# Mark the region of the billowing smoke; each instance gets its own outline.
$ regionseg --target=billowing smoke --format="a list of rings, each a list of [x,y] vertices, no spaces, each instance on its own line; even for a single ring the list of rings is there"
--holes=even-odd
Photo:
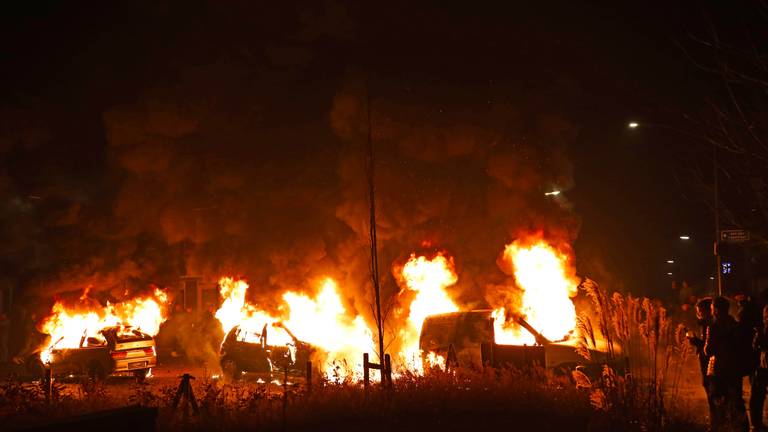
[[[498,298],[507,298],[514,284],[496,263],[504,245],[521,235],[541,232],[545,238],[568,251],[578,231],[578,221],[565,199],[544,195],[551,190],[566,190],[573,186],[571,165],[566,156],[567,145],[575,138],[576,129],[563,118],[546,112],[535,113],[505,104],[489,104],[482,98],[461,98],[457,100],[411,90],[407,93],[379,90],[371,100],[371,126],[375,149],[378,229],[381,265],[397,269],[413,251],[428,253],[443,250],[455,258],[459,280],[453,288],[452,296],[465,306],[485,307]],[[367,188],[363,162],[365,155],[368,123],[366,102],[373,89],[352,78],[336,96],[331,113],[331,125],[347,146],[340,157],[339,177],[342,199],[335,214],[354,231],[357,243],[365,247],[368,234]],[[365,280],[369,256],[360,253],[353,262],[360,279],[356,286],[371,290]],[[389,273],[383,282],[386,299],[395,296],[399,289]],[[371,300],[362,291],[356,298]]]
[[[566,149],[578,132],[570,122],[530,93],[496,99],[492,91],[430,85],[430,79],[402,79],[370,65],[364,79],[318,53],[357,52],[347,12],[334,3],[333,7],[304,8],[289,15],[284,36],[259,39],[258,30],[246,38],[234,28],[260,29],[259,25],[234,26],[201,41],[198,28],[181,30],[167,48],[151,37],[134,42],[148,49],[147,58],[163,66],[134,80],[132,89],[99,110],[100,126],[91,146],[66,148],[44,125],[29,124],[34,112],[17,114],[27,122],[5,134],[0,144],[24,158],[44,157],[43,167],[55,167],[66,162],[68,170],[40,171],[36,184],[25,184],[7,161],[0,175],[0,190],[4,195],[5,253],[26,252],[13,265],[26,266],[19,280],[26,294],[48,298],[55,293],[78,292],[84,288],[120,293],[145,289],[152,283],[173,288],[181,275],[194,275],[213,282],[223,275],[245,276],[250,282],[252,302],[274,309],[283,290],[314,291],[322,277],[333,276],[346,296],[350,312],[371,318],[367,188],[364,168],[367,128],[367,92],[371,102],[371,125],[375,148],[380,263],[385,303],[390,305],[399,290],[389,269],[413,252],[443,250],[455,258],[459,280],[452,293],[462,305],[484,305],[490,288],[510,283],[495,263],[505,244],[522,232],[541,231],[549,238],[573,241],[579,224],[564,196],[550,197],[543,193],[574,186]],[[219,11],[238,23],[238,11]],[[270,17],[258,16],[265,28],[269,28]]]

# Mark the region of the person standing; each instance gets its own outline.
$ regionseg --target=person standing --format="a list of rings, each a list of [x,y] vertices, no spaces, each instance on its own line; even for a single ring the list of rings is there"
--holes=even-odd
[[[763,308],[762,314],[763,318],[762,328],[757,328],[754,336],[753,345],[754,349],[759,353],[759,363],[752,377],[751,395],[749,405],[750,422],[752,427],[755,431],[762,431],[766,429],[763,423],[763,412],[764,404],[768,387],[768,305]]]
[[[710,425],[713,426],[713,422],[715,411],[711,390],[710,382],[710,378],[707,374],[707,369],[709,361],[709,356],[704,352],[705,338],[712,321],[712,314],[711,310],[712,298],[703,298],[696,303],[695,308],[697,321],[700,327],[701,337],[690,332],[687,336],[690,343],[695,349],[699,363],[702,381],[708,404],[709,411]]]
[[[725,297],[717,297],[712,302],[712,323],[707,332],[704,349],[705,354],[709,356],[707,373],[714,404],[713,421],[715,428],[723,428],[727,430],[749,430],[742,390],[743,381],[743,359],[740,359],[738,343],[740,339],[739,330],[736,320],[729,313],[730,303]]]

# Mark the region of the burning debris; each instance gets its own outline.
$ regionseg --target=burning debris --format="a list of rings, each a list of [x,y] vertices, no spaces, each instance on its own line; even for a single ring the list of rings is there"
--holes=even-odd
[[[441,313],[458,311],[459,308],[447,293],[446,288],[456,283],[458,278],[455,272],[453,258],[446,258],[443,253],[438,253],[434,258],[428,259],[424,256],[411,255],[409,260],[400,268],[394,270],[405,286],[400,294],[404,302],[409,302],[400,313],[407,311],[407,324],[400,329],[399,336],[402,340],[400,355],[401,359],[409,368],[422,373],[423,368],[419,346],[419,340],[424,320],[427,316]]]
[[[323,353],[317,353],[323,358],[313,359],[323,365],[322,369],[329,378],[346,378],[349,374],[362,375],[362,353],[367,352],[374,352],[372,333],[361,315],[350,316],[343,305],[335,281],[327,278],[314,298],[290,290],[282,294],[283,303],[275,316],[249,303],[245,298],[248,287],[246,281],[225,277],[220,280],[220,293],[224,301],[214,316],[222,323],[223,330],[227,333],[235,326],[251,336],[250,343],[258,343],[265,329],[269,333],[270,343],[285,345],[293,343],[292,334],[297,339],[320,349]],[[279,330],[286,327],[291,333]]]
[[[494,309],[494,316],[496,324],[496,342],[502,344],[535,344],[535,339],[530,332],[522,331],[519,325],[511,319],[513,314],[520,315],[534,328],[549,340],[557,341],[569,338],[576,327],[576,311],[572,298],[576,296],[579,282],[572,266],[570,256],[537,237],[531,237],[516,241],[506,246],[500,259],[502,268],[512,273],[517,287],[522,291],[519,299],[514,299],[520,306],[516,309],[505,306]]]
[[[55,349],[79,348],[86,341],[92,338],[100,340],[102,330],[113,327],[122,328],[130,328],[151,336],[157,335],[161,325],[167,317],[168,295],[162,290],[156,287],[152,294],[114,303],[107,302],[105,307],[87,297],[87,291],[80,297],[78,305],[66,305],[60,301],[55,303],[51,310],[51,314],[43,320],[39,327],[40,331],[50,336],[49,340],[40,352],[40,358],[42,362],[48,364],[51,360],[51,353]]]
[[[243,279],[222,276],[218,283],[221,305],[213,314],[221,329],[221,343],[231,351],[234,343],[260,345],[267,352],[280,352],[290,357],[294,368],[299,367],[296,355],[298,346],[307,347],[304,351],[329,379],[360,379],[363,353],[376,354],[372,328],[364,316],[350,311],[344,304],[339,286],[332,278],[324,278],[313,295],[287,289],[279,295],[281,302],[275,307],[264,307],[248,300],[249,284]],[[496,345],[534,345],[538,342],[535,336],[521,327],[522,318],[543,339],[558,341],[568,339],[575,329],[576,313],[573,301],[578,283],[568,250],[554,247],[539,235],[530,235],[506,245],[498,264],[513,277],[507,284],[493,287],[495,296],[490,302]],[[459,281],[453,258],[443,251],[430,256],[413,253],[405,263],[393,266],[393,272],[401,286],[390,327],[395,329],[390,343],[397,368],[421,374],[426,365],[444,367],[447,361],[442,353],[422,352],[420,341],[424,320],[430,316],[473,309],[456,301],[450,291]],[[40,354],[42,362],[50,362],[52,349],[81,348],[83,343],[97,337],[103,329],[111,327],[129,327],[151,336],[156,335],[167,316],[167,294],[157,288],[153,294],[100,306],[84,294],[79,305],[72,307],[58,301],[39,329],[51,337]],[[222,348],[218,362],[234,370],[248,370],[245,365],[231,365]],[[257,369],[271,370],[277,360],[266,355]],[[189,340],[191,344],[200,344],[199,340]]]

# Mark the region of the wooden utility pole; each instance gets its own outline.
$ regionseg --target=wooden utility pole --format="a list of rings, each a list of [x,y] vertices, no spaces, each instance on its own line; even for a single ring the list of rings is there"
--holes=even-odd
[[[378,334],[379,362],[383,365],[384,354],[383,327],[382,319],[377,248],[376,217],[375,192],[375,158],[372,134],[371,112],[370,105],[370,93],[368,83],[366,82],[367,135],[368,153],[366,168],[366,172],[368,179],[369,192],[370,224],[369,231],[371,250],[371,260],[370,269],[372,284],[374,288],[375,296],[376,321]]]

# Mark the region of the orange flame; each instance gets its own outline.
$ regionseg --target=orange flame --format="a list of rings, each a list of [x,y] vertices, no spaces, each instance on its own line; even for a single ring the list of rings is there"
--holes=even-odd
[[[260,334],[266,324],[272,329],[269,333],[269,345],[279,345],[291,342],[290,336],[278,326],[273,324],[281,323],[286,327],[300,340],[321,349],[327,353],[323,369],[329,379],[346,377],[351,373],[362,376],[362,362],[363,352],[374,352],[372,333],[362,317],[350,315],[343,306],[335,281],[329,278],[325,280],[318,294],[313,298],[306,295],[290,291],[285,292],[282,296],[284,303],[281,307],[282,320],[248,303],[244,298],[249,285],[244,281],[225,277],[220,280],[220,292],[223,298],[222,305],[215,314],[226,334],[237,324],[251,335]]]
[[[403,343],[400,354],[405,364],[418,373],[424,372],[419,347],[419,338],[424,320],[427,316],[443,313],[458,311],[459,307],[454,302],[447,293],[446,288],[456,283],[458,278],[454,270],[453,258],[447,258],[440,252],[431,260],[422,255],[417,258],[415,254],[411,254],[410,258],[402,268],[399,273],[407,291],[415,292],[415,297],[410,304],[408,313],[407,326],[399,331]]]
[[[79,348],[83,340],[92,337],[99,337],[99,332],[106,327],[115,326],[131,327],[153,336],[157,334],[161,325],[167,317],[167,294],[157,287],[152,295],[140,297],[114,304],[109,303],[105,306],[90,307],[86,306],[69,308],[60,302],[55,303],[49,316],[43,320],[39,327],[41,332],[50,335],[50,339],[39,355],[43,363],[49,363],[51,359],[51,351],[55,348]],[[89,289],[86,290],[80,300],[86,303]]]
[[[516,284],[522,291],[522,306],[517,313],[523,316],[531,326],[548,339],[554,341],[565,339],[572,333],[576,325],[576,314],[575,307],[571,299],[576,295],[579,282],[572,267],[569,255],[561,252],[543,240],[536,240],[533,244],[516,241],[506,246],[501,260],[512,269]],[[513,323],[508,321],[504,307],[494,310],[496,342],[500,344],[532,344],[536,341],[533,336]]]

